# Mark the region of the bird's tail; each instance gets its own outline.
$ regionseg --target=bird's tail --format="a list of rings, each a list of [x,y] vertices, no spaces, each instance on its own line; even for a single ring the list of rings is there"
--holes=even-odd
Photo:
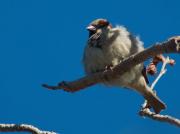
[[[144,78],[145,77],[140,77],[139,81],[138,81],[134,84],[132,85],[132,89],[133,88],[137,91],[142,94],[147,101],[149,105],[153,108],[154,112],[158,114],[159,112],[160,114],[160,111],[166,108],[165,102],[164,104],[163,101],[162,102],[159,98],[147,84]]]
[[[156,114],[160,113],[160,111],[166,108],[166,106],[164,102],[159,99],[160,98],[156,96],[154,92],[153,94],[153,91],[148,87],[146,87],[150,89],[146,90],[145,94],[144,92],[144,97],[148,102],[153,109],[154,109],[155,113],[158,113]]]

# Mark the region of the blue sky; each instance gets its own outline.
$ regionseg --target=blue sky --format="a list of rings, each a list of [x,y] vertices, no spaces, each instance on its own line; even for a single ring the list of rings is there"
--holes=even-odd
[[[88,34],[85,28],[91,21],[97,18],[107,18],[114,25],[118,24],[126,26],[131,32],[141,37],[147,47],[154,43],[163,41],[172,36],[176,35],[180,35],[180,25],[179,0],[148,0],[150,1],[139,0],[135,1],[131,0],[122,0],[100,1],[93,0],[89,1],[79,0],[75,1],[63,0],[0,0],[0,92],[0,100],[1,104],[0,119],[0,123],[25,123],[32,124],[44,130],[52,130],[64,134],[139,134],[143,133],[150,134],[168,133],[179,134],[180,130],[174,126],[164,123],[157,122],[147,118],[144,119],[137,114],[141,104],[144,99],[136,93],[128,90],[106,87],[102,85],[97,85],[73,94],[60,91],[50,91],[41,87],[41,83],[55,84],[63,80],[73,80],[84,75],[83,67],[81,62],[83,51]],[[156,89],[160,97],[169,107],[161,113],[165,114],[169,114],[180,118],[180,93],[178,79],[180,76],[180,64],[178,55],[174,54],[170,56],[177,60],[174,67],[168,67],[168,72],[157,84]]]

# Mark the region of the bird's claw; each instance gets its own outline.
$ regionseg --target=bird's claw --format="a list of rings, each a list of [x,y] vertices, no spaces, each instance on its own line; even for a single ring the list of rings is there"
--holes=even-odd
[[[105,65],[105,69],[104,72],[111,71],[113,70],[113,65],[107,65],[106,67]]]

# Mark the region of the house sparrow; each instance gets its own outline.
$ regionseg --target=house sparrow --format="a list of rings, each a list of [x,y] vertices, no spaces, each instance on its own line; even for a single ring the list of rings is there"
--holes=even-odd
[[[143,44],[138,37],[134,37],[130,32],[128,32],[126,28],[122,26],[117,26],[113,28],[111,24],[105,19],[97,19],[90,23],[90,25],[86,28],[89,32],[89,37],[84,51],[83,60],[84,67],[87,74],[91,74],[102,71],[109,68],[109,69],[118,64],[125,58],[126,58],[134,54],[144,50]],[[144,68],[144,64],[142,63],[132,67],[132,69],[115,79],[107,80],[103,81],[105,85],[115,86],[128,88],[136,91],[142,95],[148,102],[153,109],[154,109],[155,113],[159,113],[161,110],[166,108],[166,105],[156,96],[148,85],[148,80],[146,76],[146,71]]]

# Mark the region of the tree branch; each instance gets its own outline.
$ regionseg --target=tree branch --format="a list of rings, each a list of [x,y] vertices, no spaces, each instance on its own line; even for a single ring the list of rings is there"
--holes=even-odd
[[[42,86],[49,89],[53,90],[62,89],[69,92],[74,92],[96,84],[98,83],[102,83],[105,80],[109,79],[113,79],[121,75],[129,70],[134,66],[141,63],[150,58],[152,58],[157,55],[167,53],[165,54],[172,53],[180,53],[180,36],[178,36],[176,37],[171,38],[167,41],[162,43],[159,43],[141,52],[131,56],[128,58],[124,60],[118,65],[113,68],[113,69],[102,72],[100,72],[90,75],[86,76],[74,81],[70,82],[66,82],[64,81],[60,83],[56,86],[50,86],[46,84],[43,84]],[[165,122],[176,125],[176,126],[180,127],[180,120],[167,115],[154,114],[156,113],[150,111],[149,107],[145,108],[141,109],[142,110],[138,113],[142,116],[145,116],[150,118],[156,120],[160,121]],[[156,83],[163,74],[166,71],[163,71],[159,74],[161,75],[157,78],[152,86],[155,86]],[[164,69],[166,64],[164,64],[162,68],[162,70]],[[145,105],[143,106],[146,106],[146,103],[144,103]]]
[[[23,124],[18,124],[20,125],[14,124],[0,124],[0,132],[29,132],[33,134],[57,134],[55,132],[45,131],[43,131],[31,125]]]
[[[112,70],[108,70],[103,72],[99,72],[91,75],[86,76],[74,81],[68,82],[63,81],[56,86],[52,86],[45,84],[41,85],[44,87],[53,90],[62,89],[69,92],[74,92],[85,88],[96,84],[98,83],[102,83],[105,79],[112,79],[117,77],[120,75],[121,75],[126,72],[134,66],[145,61],[146,60],[151,58],[157,55],[165,53],[179,53],[180,51],[180,36],[176,36],[178,37],[174,37],[165,42],[157,44],[141,52],[131,56],[128,58],[122,61],[119,65],[115,66]]]
[[[177,125],[175,126],[180,127],[180,120],[171,116],[167,115],[156,114],[153,112],[152,112],[147,108],[145,109],[142,110],[144,111],[140,111],[139,114],[142,116],[148,117],[155,120],[163,122],[169,123],[173,125]]]

